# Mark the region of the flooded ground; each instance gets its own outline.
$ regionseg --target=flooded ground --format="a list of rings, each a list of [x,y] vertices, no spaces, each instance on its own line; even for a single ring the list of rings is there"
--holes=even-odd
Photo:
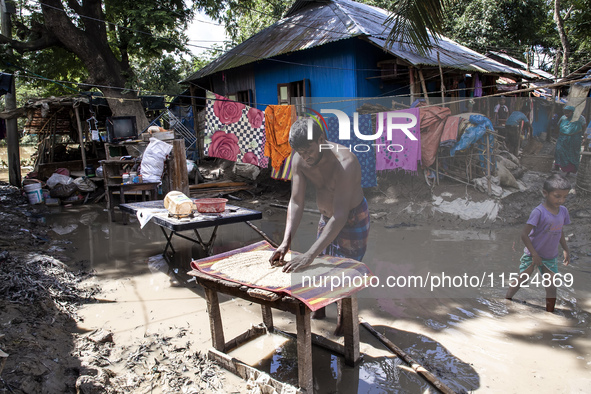
[[[470,228],[447,222],[389,228],[379,221],[372,224],[369,248],[364,261],[383,282],[389,276],[405,278],[422,277],[427,286],[407,285],[377,287],[359,292],[359,315],[457,392],[549,393],[560,392],[588,392],[591,385],[591,244],[588,234],[578,234],[577,258],[567,267],[560,266],[561,274],[572,274],[573,285],[559,287],[556,314],[543,311],[544,293],[540,288],[521,289],[513,302],[503,300],[509,273],[516,272],[522,247],[519,236],[522,227]],[[53,230],[55,238],[73,241],[64,248],[76,266],[97,271],[91,282],[103,288],[99,303],[85,305],[80,313],[84,321],[78,324],[82,333],[100,328],[113,332],[116,346],[128,344],[150,334],[184,330],[183,340],[204,353],[211,345],[204,293],[186,274],[191,259],[204,257],[200,247],[179,238],[173,240],[177,254],[166,259],[160,256],[166,242],[159,228],[150,223],[141,231],[135,219],[129,224],[109,223],[102,206],[82,206],[69,210],[58,207],[43,218]],[[319,393],[418,393],[432,390],[428,384],[361,327],[360,332],[363,361],[355,368],[345,366],[342,358],[315,347],[313,356],[315,389]],[[297,384],[294,341],[274,334],[254,341],[231,354],[283,381]],[[226,340],[261,322],[260,308],[242,300],[219,296]],[[214,253],[235,249],[260,240],[259,236],[243,223],[220,227]],[[253,222],[274,240],[282,239],[285,210],[265,210],[265,220]],[[302,252],[315,240],[317,216],[306,213],[292,248]],[[329,306],[326,320],[312,322],[313,331],[334,340],[340,340],[332,336],[337,308]],[[446,288],[434,286],[433,277],[445,274],[451,277],[481,278],[475,287],[463,287],[459,281]],[[290,314],[274,311],[275,326],[285,331],[295,332],[295,318]],[[240,379],[230,379],[224,389],[228,392],[246,392]],[[114,363],[109,367],[116,373],[125,374],[125,363]],[[159,358],[157,350],[151,357]]]
[[[8,161],[8,154],[6,146],[0,146],[0,181],[9,182]],[[25,161],[29,161],[31,156],[37,151],[37,146],[19,146],[19,153],[21,162]],[[21,176],[24,177],[28,172],[32,171],[32,168],[28,167],[21,167]]]

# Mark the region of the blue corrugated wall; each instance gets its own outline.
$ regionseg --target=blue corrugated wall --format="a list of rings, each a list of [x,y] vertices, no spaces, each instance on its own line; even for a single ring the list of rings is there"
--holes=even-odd
[[[386,53],[375,46],[359,39],[349,39],[302,51],[296,52],[278,57],[279,61],[263,60],[254,65],[255,95],[258,108],[263,110],[268,105],[277,103],[277,84],[293,82],[308,78],[310,82],[310,97],[339,98],[372,97],[378,96],[409,93],[408,87],[404,85],[397,85],[382,82],[380,78],[370,79],[365,78],[381,75],[376,62],[390,57]],[[240,73],[237,69],[234,75],[239,78]]]
[[[277,60],[284,61],[290,63],[277,62],[269,60],[261,61],[255,69],[256,101],[259,109],[263,109],[268,105],[277,103],[277,84],[293,82],[305,79],[310,80],[310,97],[355,97],[356,91],[354,70],[355,66],[354,54],[349,47],[349,40],[329,44],[303,51],[296,52],[278,57]]]

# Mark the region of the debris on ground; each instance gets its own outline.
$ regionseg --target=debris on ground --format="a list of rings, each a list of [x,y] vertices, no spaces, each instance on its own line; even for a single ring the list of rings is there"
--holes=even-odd
[[[194,393],[221,392],[224,373],[203,355],[191,350],[191,343],[185,336],[186,328],[172,328],[165,333],[149,333],[138,342],[114,344],[112,333],[100,330],[90,333],[80,333],[78,309],[85,303],[96,302],[95,298],[100,288],[83,283],[93,276],[93,272],[73,271],[63,262],[68,260],[62,254],[64,241],[52,241],[43,219],[43,206],[31,206],[18,188],[0,182],[0,318],[0,393],[124,393],[135,392]]]

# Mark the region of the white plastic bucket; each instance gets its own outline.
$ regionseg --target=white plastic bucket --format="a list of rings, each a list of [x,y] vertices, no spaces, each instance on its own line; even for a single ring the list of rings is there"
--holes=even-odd
[[[31,204],[38,204],[43,202],[43,194],[42,190],[41,185],[40,183],[35,183],[33,184],[25,185],[24,188],[26,194],[29,200],[30,205]]]

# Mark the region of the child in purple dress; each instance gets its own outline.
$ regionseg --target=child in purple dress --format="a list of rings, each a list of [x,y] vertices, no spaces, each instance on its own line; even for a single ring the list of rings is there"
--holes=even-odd
[[[521,238],[525,246],[519,269],[520,273],[517,281],[509,287],[505,298],[512,299],[523,283],[529,279],[536,267],[539,271],[540,277],[545,277],[550,279],[537,282],[544,284],[546,291],[546,311],[553,313],[556,301],[556,288],[554,284],[554,276],[558,273],[557,260],[559,253],[558,245],[562,245],[563,253],[563,265],[568,265],[570,261],[570,252],[563,231],[563,225],[571,223],[568,211],[563,205],[571,188],[570,182],[557,173],[547,178],[543,186],[544,201],[533,210],[521,234]]]

